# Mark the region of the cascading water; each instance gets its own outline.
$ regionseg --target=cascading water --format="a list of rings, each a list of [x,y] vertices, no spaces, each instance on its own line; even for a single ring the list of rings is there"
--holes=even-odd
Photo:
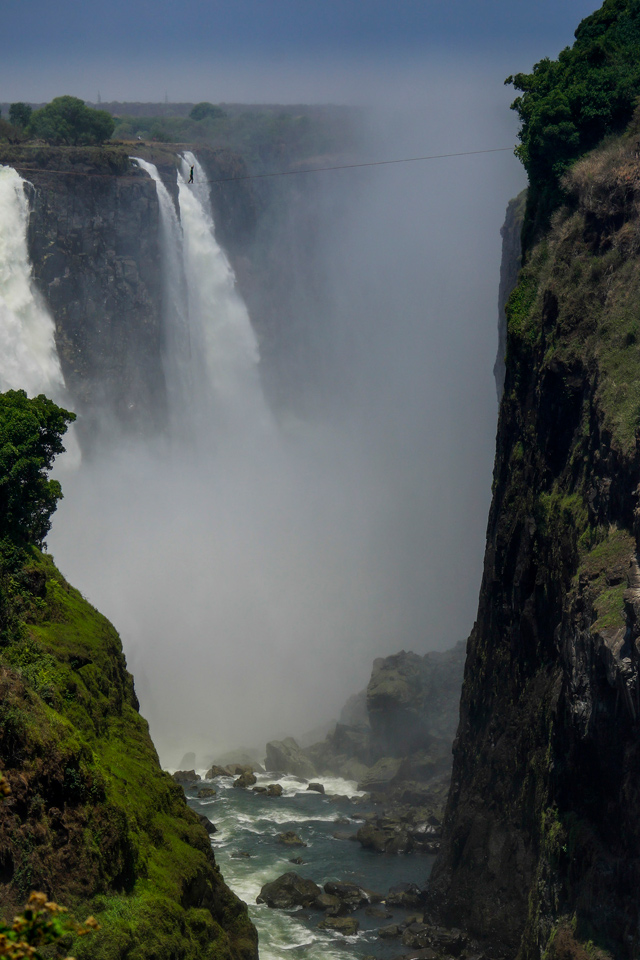
[[[0,390],[23,389],[31,396],[43,392],[55,399],[61,399],[64,389],[64,381],[55,345],[53,321],[40,299],[32,281],[27,244],[27,233],[29,210],[24,181],[12,167],[0,166],[0,220],[2,227],[0,234]]]
[[[178,174],[179,218],[172,200],[155,165],[135,157],[137,163],[155,180],[159,201],[162,237],[165,316],[165,367],[172,418],[184,429],[201,433],[204,424],[210,437],[212,416],[218,428],[231,425],[236,436],[263,430],[270,421],[260,382],[258,345],[245,304],[236,289],[234,273],[224,252],[216,240],[214,224],[210,212],[210,195],[205,173],[193,153],[185,153]],[[195,184],[188,184],[187,170],[193,166],[195,170]]]

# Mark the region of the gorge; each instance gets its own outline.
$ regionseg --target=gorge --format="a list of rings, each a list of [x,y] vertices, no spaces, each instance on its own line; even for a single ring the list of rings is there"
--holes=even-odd
[[[381,171],[341,189],[328,207],[322,186],[269,192],[241,179],[230,193],[216,182],[245,169],[239,156],[204,148],[133,144],[99,149],[4,146],[0,201],[16,229],[2,256],[18,286],[6,307],[38,345],[29,378],[78,411],[76,462],[60,465],[66,495],[48,542],[85,592],[122,626],[143,703],[165,767],[191,749],[200,761],[261,734],[273,744],[328,716],[355,684],[363,655],[451,647],[463,635],[478,511],[485,509],[478,482],[462,485],[486,439],[464,369],[445,393],[452,340],[469,349],[458,289],[479,289],[471,310],[482,311],[484,283],[475,274],[472,230],[449,273],[444,271],[444,227],[427,243],[394,248],[391,224],[411,217],[419,191],[381,191]],[[500,297],[507,313],[496,370],[501,408],[479,609],[467,647],[460,716],[440,850],[409,929],[411,956],[538,960],[637,960],[640,941],[637,912],[638,520],[638,295],[640,7],[635,0],[609,0],[577,29],[575,46],[514,79],[530,191],[509,206]],[[60,894],[102,910],[116,957],[128,952],[123,931],[156,929],[165,954],[255,957],[255,936],[240,903],[222,886],[205,834],[157,765],[114,632],[39,552],[19,560],[4,553],[2,755],[14,792],[0,849],[2,888],[12,906],[30,877],[46,883],[44,862],[63,863],[73,841],[88,880],[84,894],[60,868]],[[339,730],[312,755],[327,771],[347,774],[363,762],[375,788],[382,780],[370,738]],[[304,265],[306,242],[322,263],[308,311],[282,298],[277,263],[287,277],[295,254]],[[465,221],[472,182],[459,176],[460,206],[431,173],[430,226]],[[312,841],[330,799],[295,798],[289,797]],[[132,801],[115,730],[149,790],[150,803]],[[3,390],[28,354],[8,323]],[[217,799],[190,797],[193,807],[222,810],[235,786],[225,782]],[[368,824],[382,850],[389,838],[381,815]],[[319,208],[333,230],[315,247]],[[402,744],[420,731],[399,711]],[[350,213],[365,194],[371,205],[357,226]],[[238,802],[266,811],[267,798],[247,793]],[[425,409],[438,411],[434,433],[423,425]],[[163,901],[184,940],[162,922]],[[226,819],[219,845],[237,843]],[[284,242],[287,219],[305,230]],[[294,356],[300,376],[279,377]],[[409,656],[400,687],[419,668]]]

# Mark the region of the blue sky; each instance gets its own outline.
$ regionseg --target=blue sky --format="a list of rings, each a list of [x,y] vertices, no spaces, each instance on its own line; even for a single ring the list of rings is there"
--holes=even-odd
[[[373,72],[388,73],[427,60],[465,62],[482,60],[501,73],[528,69],[540,56],[554,56],[571,41],[578,22],[599,6],[591,0],[371,0],[143,0],[115,0],[101,5],[85,0],[4,0],[0,22],[3,38],[0,99],[45,99],[67,91],[94,100],[99,90],[103,99],[168,99],[315,100],[349,101],[360,97]]]

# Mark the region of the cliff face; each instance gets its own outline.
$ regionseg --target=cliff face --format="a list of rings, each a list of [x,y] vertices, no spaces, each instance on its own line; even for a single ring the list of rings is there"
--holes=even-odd
[[[506,306],[510,295],[516,285],[521,264],[521,235],[526,199],[526,189],[509,202],[501,231],[502,243],[502,251],[498,303],[498,350],[493,370],[499,402],[501,400],[504,388],[506,343],[507,337]]]
[[[428,782],[449,772],[451,760],[451,746],[456,728],[464,659],[464,645],[462,641],[450,650],[419,655],[406,651],[374,661],[371,678],[365,692],[350,701],[346,716],[325,740],[305,750],[317,769],[361,780],[365,789],[394,789],[409,781]],[[354,722],[345,722],[351,713]]]
[[[612,142],[576,164],[565,183],[571,202],[556,214],[550,231],[532,252],[507,305],[506,375],[498,427],[493,496],[477,622],[469,640],[452,780],[441,854],[433,871],[428,914],[468,929],[488,944],[488,956],[534,958],[638,957],[640,950],[637,892],[640,870],[639,718],[640,614],[639,524],[640,320],[640,173],[633,134]]]
[[[132,679],[127,672],[120,641],[113,627],[65,581],[48,557],[34,549],[25,556],[12,555],[3,540],[0,587],[0,764],[12,790],[0,814],[0,914],[11,917],[33,888],[83,915],[94,913],[102,929],[92,937],[63,944],[80,960],[116,960],[123,957],[168,960],[257,960],[257,936],[243,903],[225,886],[214,859],[206,831],[187,806],[181,788],[161,769],[144,720],[139,716]]]
[[[33,186],[30,197],[29,250],[36,284],[55,320],[57,346],[65,380],[75,409],[81,416],[78,427],[85,442],[95,438],[97,427],[113,419],[120,429],[138,433],[155,433],[166,420],[166,392],[163,361],[163,298],[158,203],[155,183],[129,160],[127,152],[120,148],[3,147],[0,151],[0,163],[12,164]],[[212,206],[218,237],[233,259],[254,231],[257,214],[250,185],[242,181],[227,188],[212,186]],[[242,176],[246,171],[242,160],[226,151],[203,149],[198,153],[210,179]],[[176,147],[142,145],[134,151],[157,165],[170,191],[176,196]]]

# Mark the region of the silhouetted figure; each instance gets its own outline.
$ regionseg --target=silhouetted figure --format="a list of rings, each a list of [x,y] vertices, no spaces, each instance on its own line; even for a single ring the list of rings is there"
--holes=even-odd
[[[190,174],[188,182],[190,184],[194,182],[194,166],[190,166]]]

